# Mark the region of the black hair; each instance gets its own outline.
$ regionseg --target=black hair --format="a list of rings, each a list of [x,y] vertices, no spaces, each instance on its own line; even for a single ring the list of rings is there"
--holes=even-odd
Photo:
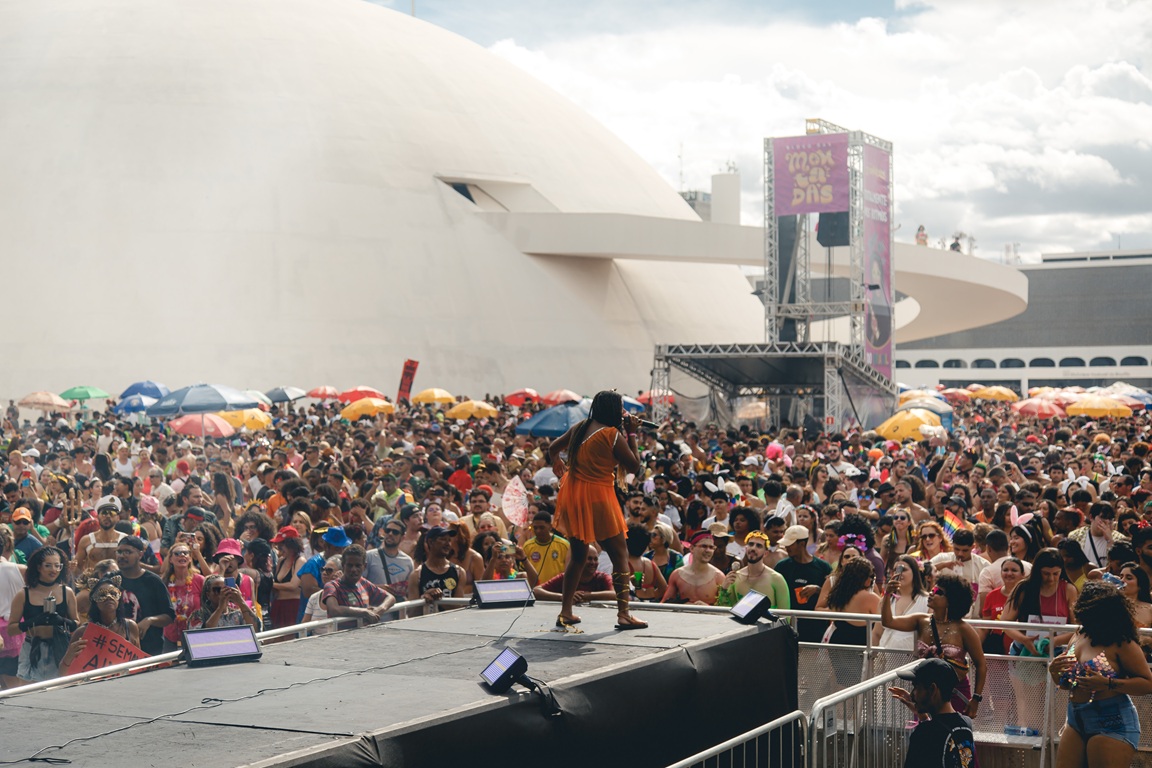
[[[985,538],[985,549],[998,552],[1006,551],[1008,547],[1008,537],[1001,529],[995,529],[988,532]]]
[[[1011,532],[1016,533],[1026,541],[1026,550],[1023,559],[1032,563],[1041,549],[1040,542],[1041,533],[1029,524],[1019,524],[1012,527]]]
[[[54,546],[45,545],[36,549],[27,559],[25,577],[25,582],[28,587],[33,588],[41,584],[39,577],[40,567],[49,556],[56,555],[60,559],[62,567],[55,581],[46,585],[51,586],[68,583],[68,559],[61,550]]]
[[[748,532],[760,530],[760,520],[755,511],[747,507],[737,507],[731,510],[729,524],[734,528],[733,524],[736,517],[744,518],[747,523],[749,528]]]
[[[1067,576],[1064,569],[1064,561],[1059,551],[1054,548],[1046,548],[1039,551],[1032,563],[1031,571],[1026,579],[1018,583],[1006,603],[1016,608],[1018,618],[1041,614],[1040,605],[1040,591],[1042,583],[1042,569],[1059,567],[1061,574],[1061,582],[1058,588],[1062,588],[1067,581]]]
[[[541,511],[536,513],[533,517],[533,522],[544,522],[551,525],[552,521],[552,516],[549,512],[545,511]]]
[[[970,611],[973,601],[973,596],[970,582],[964,577],[958,574],[946,573],[936,577],[935,586],[941,590],[948,603],[948,621],[954,621],[962,619]]]
[[[875,544],[874,533],[869,523],[860,515],[849,513],[841,520],[838,532],[840,536],[861,536],[869,551],[873,548]]]
[[[1089,564],[1089,560],[1085,554],[1079,543],[1071,540],[1065,539],[1058,543],[1057,548],[1061,553],[1071,559],[1074,567],[1079,567]]]
[[[953,534],[952,541],[953,546],[959,545],[962,546],[969,546],[975,544],[975,535],[972,530],[966,529],[960,529]]]
[[[105,577],[100,579],[91,588],[89,592],[90,600],[88,615],[89,622],[101,624],[102,620],[98,602],[93,597],[99,589],[105,586],[111,586],[121,592],[121,587],[119,583],[109,578]],[[131,604],[123,600],[119,600],[117,606],[116,613],[116,621],[121,622],[129,617],[131,610]]]
[[[346,548],[341,554],[341,567],[343,568],[346,562],[349,557],[359,557],[363,559],[366,558],[366,552],[362,546],[354,544]]]
[[[1138,585],[1138,593],[1137,597],[1138,601],[1145,603],[1152,603],[1152,581],[1144,570],[1135,562],[1125,562],[1121,567],[1122,570],[1127,569],[1133,572]]]
[[[593,399],[589,417],[583,420],[575,429],[570,439],[568,450],[568,464],[570,470],[575,468],[577,464],[579,451],[590,426],[594,420],[608,427],[619,428],[622,422],[622,398],[620,394],[614,391],[605,390],[597,393]]]
[[[476,534],[471,541],[471,549],[481,554],[485,565],[490,561],[494,549],[491,547],[484,547],[485,543],[489,538],[499,543],[502,539],[496,531],[487,531]]]
[[[1106,582],[1093,580],[1086,582],[1074,606],[1074,612],[1077,620],[1081,625],[1081,630],[1095,646],[1105,647],[1138,641],[1138,634],[1133,605],[1116,587]]]
[[[252,555],[252,565],[253,569],[261,573],[270,573],[272,569],[272,547],[268,541],[261,537],[251,540],[245,547],[245,551]],[[296,541],[303,541],[301,538]]]
[[[827,603],[830,608],[842,611],[848,603],[858,592],[868,589],[868,579],[875,579],[875,571],[871,563],[867,559],[860,557],[841,564],[836,580],[829,593]]]
[[[648,549],[651,539],[651,535],[647,528],[641,525],[633,524],[629,524],[626,537],[626,543],[629,555],[635,557],[639,557]]]

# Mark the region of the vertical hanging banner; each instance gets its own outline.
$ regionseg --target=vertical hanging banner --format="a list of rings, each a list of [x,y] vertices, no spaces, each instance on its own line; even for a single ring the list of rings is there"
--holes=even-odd
[[[867,363],[891,380],[893,368],[893,315],[894,293],[892,276],[891,183],[891,153],[867,143],[863,148],[863,191],[862,202],[863,214],[864,276],[867,287],[864,324],[865,348]]]
[[[397,402],[410,399],[411,391],[418,365],[418,361],[410,360],[406,360],[404,364],[402,375],[397,396]]]
[[[776,217],[800,214],[845,212],[849,210],[850,180],[848,165],[848,133],[810,135],[772,139],[775,213]]]

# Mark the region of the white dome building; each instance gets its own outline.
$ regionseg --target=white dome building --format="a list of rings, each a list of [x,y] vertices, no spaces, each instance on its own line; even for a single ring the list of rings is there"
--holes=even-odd
[[[652,169],[588,115],[522,71],[467,40],[399,13],[356,0],[0,0],[0,245],[9,322],[0,342],[0,397],[85,383],[112,390],[144,377],[176,386],[204,380],[261,388],[284,383],[395,386],[405,357],[421,361],[415,386],[441,386],[476,396],[527,387],[646,389],[656,342],[755,342],[763,338],[762,307],[735,263],[671,263],[678,248],[711,253],[737,241],[748,251],[748,227],[705,225]]]

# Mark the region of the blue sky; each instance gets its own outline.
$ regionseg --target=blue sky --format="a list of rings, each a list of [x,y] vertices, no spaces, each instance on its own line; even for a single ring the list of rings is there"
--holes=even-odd
[[[898,238],[907,240],[921,223],[936,243],[962,231],[974,237],[976,255],[998,259],[1014,244],[1027,261],[1043,253],[1152,247],[1152,4],[1143,0],[899,0],[895,2],[766,2],[657,0],[561,2],[557,0],[416,0],[416,16],[468,38],[532,73],[601,121],[677,188],[708,189],[711,174],[733,162],[742,174],[745,222],[759,220],[763,137],[801,134],[806,117],[819,117],[892,140],[894,149]],[[375,1],[408,14],[412,0]]]

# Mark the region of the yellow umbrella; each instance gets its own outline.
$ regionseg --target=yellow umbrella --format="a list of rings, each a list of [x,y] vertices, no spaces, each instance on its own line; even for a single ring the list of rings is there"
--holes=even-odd
[[[1084,397],[1066,408],[1066,413],[1071,416],[1076,415],[1081,415],[1093,417],[1128,417],[1132,415],[1132,409],[1121,402],[1110,398],[1090,395]]]
[[[220,412],[216,414],[235,429],[246,428],[252,431],[267,429],[271,427],[273,422],[269,414],[258,408],[253,408],[237,411]]]
[[[374,416],[381,413],[389,414],[393,413],[395,409],[394,405],[386,400],[378,398],[366,397],[355,401],[344,408],[340,413],[341,417],[350,421],[354,421],[365,416]]]
[[[1015,402],[1020,399],[1018,394],[1006,387],[998,385],[985,387],[972,392],[971,397],[975,399],[992,400],[1008,402]]]
[[[939,416],[929,411],[921,409],[912,409],[898,412],[878,427],[876,431],[879,435],[887,439],[900,440],[911,437],[918,440],[923,437],[918,427],[925,425],[940,427],[941,423]]]
[[[933,391],[919,389],[913,389],[900,393],[898,400],[898,404],[902,405],[911,400],[917,399],[938,398],[940,393]]]
[[[493,418],[497,416],[499,412],[497,408],[483,401],[467,400],[452,407],[444,414],[446,418],[456,419],[483,418]]]
[[[416,403],[434,403],[449,404],[455,402],[455,397],[446,390],[438,388],[431,388],[422,391],[412,397],[411,402]]]

